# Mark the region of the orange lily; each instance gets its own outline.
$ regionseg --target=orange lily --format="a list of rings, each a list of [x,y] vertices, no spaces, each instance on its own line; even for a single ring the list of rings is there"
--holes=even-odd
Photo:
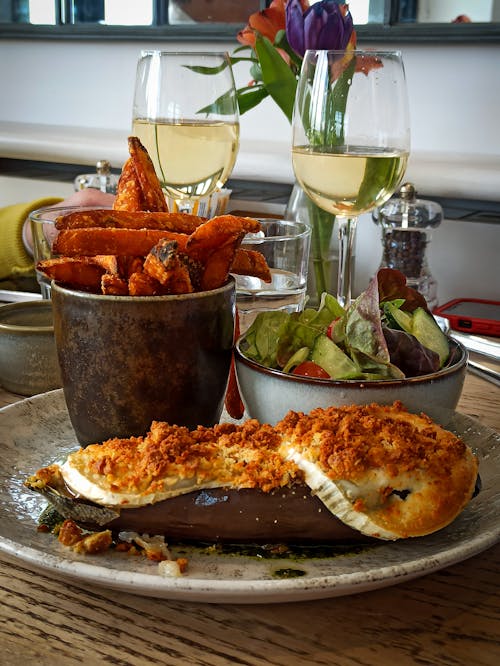
[[[256,40],[256,32],[267,38],[273,43],[278,32],[286,28],[285,8],[288,0],[273,0],[270,6],[263,10],[250,15],[247,26],[237,34],[237,39],[241,44],[250,46],[254,49]],[[309,4],[308,0],[301,0],[304,11],[308,8]]]
[[[357,73],[362,73],[366,75],[373,69],[377,69],[383,66],[379,58],[375,55],[365,55],[362,57],[357,57],[354,71]],[[332,80],[336,80],[346,70],[354,55],[355,49],[349,44],[345,51],[345,55],[339,60],[331,65]]]

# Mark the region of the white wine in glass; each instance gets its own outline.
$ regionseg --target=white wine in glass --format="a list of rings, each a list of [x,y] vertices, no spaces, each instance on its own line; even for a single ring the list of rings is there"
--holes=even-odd
[[[359,215],[383,204],[396,190],[405,173],[410,147],[409,114],[404,69],[400,52],[342,51],[309,51],[305,54],[298,83],[293,120],[293,137],[292,160],[296,178],[308,196],[321,208],[335,215],[339,224],[339,266],[337,290],[337,299],[344,306],[348,306],[351,299],[351,257],[357,220]]]
[[[239,144],[239,121],[237,97],[229,56],[225,53],[144,51],[138,61],[134,100],[132,133],[139,138],[149,153],[162,186],[167,196],[175,200],[180,210],[191,211],[196,201],[222,188],[231,173],[236,160]]]

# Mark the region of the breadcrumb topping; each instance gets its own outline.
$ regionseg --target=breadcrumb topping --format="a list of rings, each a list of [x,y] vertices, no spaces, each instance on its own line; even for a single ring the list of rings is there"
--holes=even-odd
[[[133,437],[129,439],[113,439],[83,448],[68,457],[70,464],[102,487],[106,487],[113,492],[131,492],[144,495],[160,492],[181,480],[193,480],[200,485],[212,483],[240,488],[257,488],[266,492],[287,485],[297,479],[302,479],[302,474],[293,463],[284,460],[278,451],[281,441],[280,434],[269,425],[261,425],[255,420],[250,420],[242,425],[220,424],[210,428],[200,426],[192,431],[184,427],[174,426],[161,422],[153,422],[150,431],[143,437]]]
[[[398,476],[417,469],[425,468],[429,475],[439,477],[449,475],[451,470],[464,455],[466,446],[463,441],[434,422],[425,414],[417,415],[409,413],[402,403],[397,402],[389,406],[378,405],[334,407],[313,410],[307,415],[291,411],[276,427],[286,439],[291,439],[301,450],[306,452],[307,458],[315,461],[330,478],[357,481],[370,470],[384,468],[388,476]]]

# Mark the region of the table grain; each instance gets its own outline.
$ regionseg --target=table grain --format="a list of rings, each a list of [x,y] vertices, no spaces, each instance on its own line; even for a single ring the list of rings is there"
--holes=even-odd
[[[322,600],[281,604],[205,604],[148,598],[89,585],[82,587],[31,571],[22,563],[0,555],[0,665],[5,666],[70,666],[74,664],[134,666],[224,666],[229,665],[254,666],[414,666],[498,666],[500,662],[500,549],[498,545],[461,563],[412,581],[370,592]],[[478,377],[467,375],[458,410],[500,431],[500,389]],[[0,406],[12,404],[22,397],[0,390]]]

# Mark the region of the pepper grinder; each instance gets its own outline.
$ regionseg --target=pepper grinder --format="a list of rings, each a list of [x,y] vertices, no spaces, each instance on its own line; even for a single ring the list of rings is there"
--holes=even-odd
[[[97,189],[104,192],[116,194],[119,177],[111,173],[111,165],[109,161],[105,160],[99,160],[96,164],[96,172],[89,174],[82,174],[77,176],[74,181],[74,187],[75,191],[91,188]]]
[[[430,271],[426,253],[428,245],[432,238],[432,230],[439,226],[443,217],[442,207],[437,203],[429,200],[417,199],[415,186],[410,183],[404,183],[398,193],[381,207],[372,213],[373,221],[380,226],[383,253],[380,268],[390,268],[397,269],[406,276],[407,285],[419,291],[425,298],[431,311],[438,303],[437,296],[437,283]]]

